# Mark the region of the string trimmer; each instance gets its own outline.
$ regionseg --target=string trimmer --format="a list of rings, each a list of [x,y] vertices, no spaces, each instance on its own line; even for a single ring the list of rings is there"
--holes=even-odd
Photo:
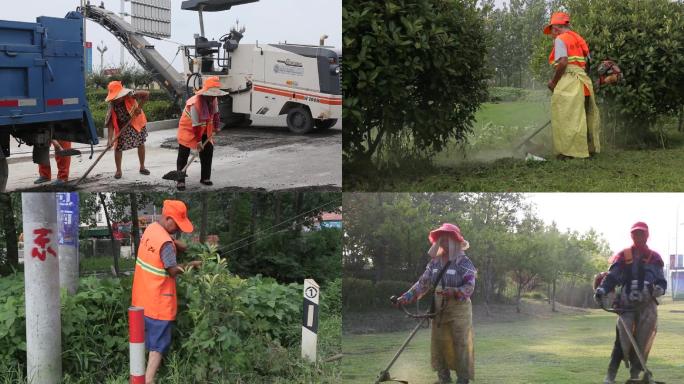
[[[392,378],[389,371],[393,365],[418,331],[426,321],[435,317],[438,313],[433,294],[433,297],[430,308],[427,312],[415,314],[408,311],[404,305],[399,304],[399,307],[403,310],[408,317],[414,318],[420,320],[412,330],[409,335],[399,349],[395,354],[384,370],[381,371],[374,384],[378,384],[384,382],[395,382],[408,384],[408,381],[396,379]],[[435,285],[441,280],[444,273],[451,263],[451,261],[447,261],[447,262],[438,273]],[[398,305],[398,296],[391,296],[390,300],[394,305]],[[432,294],[430,290],[429,294]]]
[[[644,371],[644,375],[642,379],[638,379],[634,380],[630,379],[625,384],[665,384],[665,382],[657,381],[653,378],[652,372],[647,368],[645,359],[634,337],[623,320],[620,315],[627,312],[639,312],[635,309],[609,309],[604,306],[603,300],[599,300],[600,307],[607,312],[618,314],[618,323],[625,332],[640,363]]]

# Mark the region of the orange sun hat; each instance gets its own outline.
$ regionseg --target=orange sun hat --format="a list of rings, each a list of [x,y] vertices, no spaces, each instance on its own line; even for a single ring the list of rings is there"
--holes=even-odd
[[[176,223],[182,232],[189,233],[193,232],[193,225],[187,216],[187,208],[184,202],[177,200],[165,200],[163,203],[162,215],[166,217],[171,217]]]
[[[543,31],[547,35],[551,34],[551,27],[554,25],[566,25],[570,24],[570,17],[567,13],[563,12],[556,12],[552,14],[552,15],[548,25],[546,25]]]
[[[204,81],[203,86],[200,90],[196,91],[196,95],[215,96],[223,96],[229,94],[221,90],[221,84],[218,76],[211,76]]]
[[[133,90],[126,88],[122,85],[121,81],[111,81],[108,85],[108,94],[105,100],[107,102],[123,97],[133,92]]]

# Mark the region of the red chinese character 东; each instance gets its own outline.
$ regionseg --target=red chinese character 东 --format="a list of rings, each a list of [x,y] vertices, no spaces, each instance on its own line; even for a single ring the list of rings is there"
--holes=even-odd
[[[57,258],[56,252],[49,246],[50,240],[47,236],[52,233],[52,230],[45,228],[40,228],[35,230],[34,229],[34,234],[38,236],[34,240],[34,244],[38,245],[41,249],[39,250],[36,246],[32,250],[32,257],[36,257],[40,259],[38,260],[44,261],[46,257],[46,252]]]

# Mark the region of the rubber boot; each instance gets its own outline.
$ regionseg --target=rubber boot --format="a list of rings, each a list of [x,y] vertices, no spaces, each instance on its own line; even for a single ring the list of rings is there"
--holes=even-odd
[[[459,378],[457,378],[456,384],[467,384],[469,383],[469,379]]]
[[[632,367],[630,369],[630,380],[635,381],[639,381],[639,377],[641,372],[641,370],[633,364],[632,363]]]
[[[451,379],[450,372],[448,369],[442,369],[438,371],[438,381],[435,382],[435,384],[448,384],[453,383]]]

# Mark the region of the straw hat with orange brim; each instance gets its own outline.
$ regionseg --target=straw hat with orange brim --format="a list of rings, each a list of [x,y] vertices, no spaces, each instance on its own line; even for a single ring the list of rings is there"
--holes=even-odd
[[[213,96],[224,96],[229,94],[221,90],[221,84],[219,79],[216,75],[208,78],[204,81],[202,88],[196,92],[196,95]]]
[[[438,228],[431,231],[428,237],[430,242],[433,244],[436,243],[443,234],[447,234],[452,236],[457,242],[461,244],[461,249],[465,250],[469,247],[469,243],[466,241],[462,235],[459,227],[453,224],[448,223],[444,223]]]
[[[173,219],[179,228],[182,232],[189,233],[193,232],[193,225],[187,216],[187,208],[185,204],[181,201],[177,200],[165,200],[163,203],[162,215]]]
[[[549,24],[545,26],[543,32],[548,35],[551,34],[551,29],[553,25],[570,25],[570,17],[567,13],[561,12],[556,12],[552,14]]]
[[[108,94],[105,100],[107,102],[112,101],[133,93],[134,90],[123,87],[121,81],[111,81],[108,85]]]

